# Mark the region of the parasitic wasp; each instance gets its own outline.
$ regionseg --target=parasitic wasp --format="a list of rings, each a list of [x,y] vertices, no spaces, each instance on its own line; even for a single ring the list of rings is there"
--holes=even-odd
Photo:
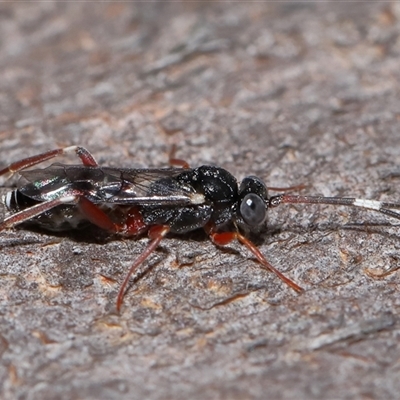
[[[268,190],[281,191],[297,189],[303,187],[283,188],[268,188],[262,180],[255,176],[247,176],[239,184],[232,174],[220,167],[204,165],[197,168],[190,168],[186,162],[178,159],[170,159],[172,167],[139,169],[127,168],[116,168],[99,166],[89,151],[78,145],[53,150],[17,161],[0,170],[0,176],[17,173],[24,179],[18,188],[7,193],[3,199],[7,214],[0,223],[0,231],[29,221],[49,231],[60,231],[78,228],[88,222],[108,232],[126,237],[135,237],[147,233],[151,241],[131,266],[119,289],[116,306],[120,310],[125,292],[131,276],[158,246],[167,233],[183,234],[200,228],[204,229],[214,244],[222,246],[236,240],[245,246],[256,258],[262,267],[270,271],[297,292],[303,292],[302,288],[271,265],[257,247],[242,232],[255,231],[266,222],[267,210],[285,204],[324,204],[356,207],[381,213],[400,220],[400,214],[392,209],[400,209],[400,203],[392,203],[349,197],[331,197],[282,194],[269,197]],[[28,169],[45,161],[66,153],[75,153],[80,159],[80,165],[53,164],[46,168]]]

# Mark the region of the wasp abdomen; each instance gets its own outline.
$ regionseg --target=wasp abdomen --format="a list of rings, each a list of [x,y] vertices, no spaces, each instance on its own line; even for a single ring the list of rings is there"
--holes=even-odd
[[[21,193],[19,189],[17,189],[7,193],[4,197],[4,203],[8,211],[14,213],[25,209],[31,207],[39,202]]]

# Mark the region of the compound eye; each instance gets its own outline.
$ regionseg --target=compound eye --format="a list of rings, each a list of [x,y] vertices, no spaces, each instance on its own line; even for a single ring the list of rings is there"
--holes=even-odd
[[[245,223],[251,226],[256,226],[261,224],[265,220],[266,216],[266,206],[263,199],[259,196],[253,193],[250,193],[245,196],[240,205],[240,213]]]

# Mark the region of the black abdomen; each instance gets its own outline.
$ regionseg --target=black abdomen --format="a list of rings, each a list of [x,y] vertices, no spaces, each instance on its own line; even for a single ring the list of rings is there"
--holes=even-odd
[[[78,208],[74,205],[63,204],[47,211],[23,223],[27,225],[35,225],[50,231],[64,231],[79,228],[87,223],[87,222],[80,212]],[[33,199],[21,193],[19,189],[7,193],[4,197],[4,204],[8,211],[13,214],[25,210],[42,202]]]
[[[21,193],[19,189],[17,189],[7,193],[4,198],[4,203],[8,211],[14,213],[25,209],[33,206],[39,203],[39,202]]]

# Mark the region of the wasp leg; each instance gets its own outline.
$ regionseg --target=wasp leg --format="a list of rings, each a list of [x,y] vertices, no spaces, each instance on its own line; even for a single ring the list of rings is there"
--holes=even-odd
[[[82,195],[77,204],[79,209],[88,221],[100,228],[113,233],[118,233],[127,236],[136,236],[148,230],[148,226],[144,222],[139,210],[135,207],[130,208],[127,213],[124,222],[120,224],[112,221],[108,214],[103,211],[100,207]]]
[[[37,204],[31,207],[18,212],[7,217],[0,223],[0,231],[6,229],[11,228],[17,225],[27,221],[42,214],[47,211],[51,209],[60,205],[67,204],[74,204],[78,201],[79,197],[75,195],[70,195],[47,201]]]
[[[257,259],[263,268],[268,270],[276,275],[285,283],[297,292],[301,293],[305,290],[302,288],[293,281],[287,277],[270,264],[262,254],[258,248],[248,239],[242,235],[238,232],[223,232],[219,233],[214,231],[213,228],[206,228],[206,231],[215,245],[222,246],[226,245],[236,239],[250,250]]]
[[[84,166],[90,166],[94,167],[99,166],[89,151],[84,148],[80,146],[71,146],[69,147],[56,149],[17,161],[4,168],[0,172],[0,176],[8,173],[13,174],[17,172],[32,166],[36,165],[60,155],[67,154],[73,152],[80,158]]]
[[[117,298],[116,306],[118,313],[121,307],[126,288],[132,275],[136,270],[150,255],[158,246],[163,238],[166,236],[170,229],[168,226],[162,225],[158,225],[150,227],[148,234],[151,241],[139,257],[135,261],[132,265],[124,279],[120,287]]]
[[[129,209],[129,210],[126,216],[125,224],[121,229],[122,233],[127,236],[136,236],[144,232],[150,228],[144,223],[141,213],[137,207],[133,207]]]
[[[100,228],[111,232],[115,233],[119,231],[119,226],[113,222],[107,214],[100,208],[95,204],[82,195],[78,201],[78,207],[80,211],[85,217],[88,221]]]
[[[83,215],[93,224],[103,229],[116,233],[124,234],[128,236],[135,236],[148,230],[148,234],[151,241],[142,253],[133,264],[127,274],[119,290],[116,305],[117,310],[119,313],[121,307],[125,291],[131,276],[135,271],[149,256],[158,246],[161,241],[170,230],[169,226],[160,225],[149,227],[144,223],[141,215],[138,209],[133,207],[128,211],[124,223],[120,224],[115,224],[104,211],[85,197],[81,196],[78,201],[78,206]]]
[[[190,167],[190,166],[187,161],[180,159],[173,158],[169,159],[169,165],[180,167],[184,169],[189,169]]]
[[[189,169],[190,167],[189,163],[184,160],[177,158],[175,158],[176,148],[176,144],[172,145],[169,155],[169,164],[172,166],[180,167],[184,169]]]
[[[95,159],[91,153],[85,148],[81,146],[72,146],[61,149],[61,154],[66,154],[74,152],[79,157],[85,167],[86,166],[97,167],[98,165],[97,161]]]

